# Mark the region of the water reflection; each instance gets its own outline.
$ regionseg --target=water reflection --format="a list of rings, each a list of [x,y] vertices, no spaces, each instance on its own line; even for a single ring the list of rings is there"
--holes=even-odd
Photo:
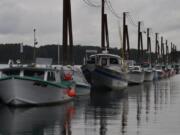
[[[180,94],[179,90],[180,88],[178,80],[179,77],[175,77],[175,79],[166,79],[154,82],[147,82],[140,85],[135,85],[129,87],[123,91],[107,91],[105,92],[93,90],[90,96],[83,97],[76,99],[73,103],[57,106],[37,108],[19,109],[10,108],[5,106],[0,106],[0,119],[1,123],[0,128],[0,134],[4,135],[15,134],[24,134],[47,135],[51,134],[56,135],[123,135],[130,135],[159,134],[168,135],[169,132],[163,132],[162,128],[168,129],[172,132],[176,126],[180,124],[180,122],[172,123],[178,118],[180,111],[179,107],[180,99]],[[166,121],[170,121],[173,127],[169,129],[169,125]],[[176,130],[179,131],[180,127],[177,126]],[[173,116],[169,115],[173,112]]]
[[[19,134],[17,135],[32,134],[39,135],[53,133],[55,134],[70,135],[71,131],[70,130],[70,124],[73,112],[74,112],[74,108],[72,103],[68,103],[60,106],[41,107],[25,108],[13,108],[5,106],[1,106],[0,111],[0,119],[1,123],[0,130],[0,134],[5,135],[14,135]]]
[[[127,125],[128,107],[128,101],[127,90],[121,91],[104,92],[96,91],[94,90],[91,94],[91,98],[89,108],[87,109],[88,115],[89,120],[94,121],[94,128],[98,129],[98,133],[96,129],[93,134],[106,135],[107,135],[113,132],[117,132],[125,133],[125,129]],[[120,122],[121,121],[120,125],[116,123],[119,122]],[[113,129],[113,130],[111,129],[112,127]]]

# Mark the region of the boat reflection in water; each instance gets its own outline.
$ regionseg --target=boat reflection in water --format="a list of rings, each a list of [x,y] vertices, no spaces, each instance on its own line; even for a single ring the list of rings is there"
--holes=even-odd
[[[21,135],[28,134],[45,135],[50,133],[59,134],[66,134],[71,132],[70,129],[70,123],[74,110],[73,103],[67,103],[67,104],[55,106],[43,107],[22,108],[11,108],[7,106],[1,106],[0,111],[0,119],[1,123],[0,130],[0,134],[5,135],[17,135],[15,134]]]
[[[45,135],[49,134],[68,135],[133,135],[160,134],[167,135],[172,134],[174,130],[179,131],[179,122],[177,121],[180,111],[179,106],[180,100],[179,84],[178,77],[175,77],[175,79],[164,79],[159,81],[153,82],[146,82],[142,84],[138,85],[130,86],[126,89],[121,91],[112,91],[92,90],[90,96],[79,98],[69,104],[66,104],[58,106],[53,106],[36,108],[19,108],[15,109],[4,106],[0,106],[0,134],[5,135],[13,134],[14,135],[18,134],[22,135],[26,134]]]
[[[127,95],[126,90],[120,91],[103,92],[99,90],[92,90],[91,96],[90,103],[89,107],[86,110],[86,123],[91,124],[87,127],[90,127],[87,133],[92,132],[92,134],[107,135],[112,134],[116,134],[120,132],[125,132],[126,128],[128,112],[128,99]],[[121,121],[120,125],[116,123],[120,122]]]
[[[84,118],[84,121],[81,120],[81,124],[85,125],[85,127],[77,131],[77,126],[73,126],[72,132],[76,135],[81,134],[89,135],[87,134],[106,135],[112,134],[114,135],[125,134],[132,135],[136,134],[147,133],[148,132],[143,132],[143,129],[146,129],[148,124],[153,127],[153,121],[154,123],[157,116],[161,113],[163,109],[165,104],[169,103],[170,93],[170,89],[169,85],[170,85],[168,80],[162,80],[164,81],[151,82],[147,82],[140,85],[135,85],[129,87],[123,91],[115,91],[105,92],[94,90],[91,94],[91,98],[88,106],[86,106],[83,118]],[[79,123],[78,119],[75,119],[76,123]],[[76,107],[77,111],[79,109],[77,105]]]

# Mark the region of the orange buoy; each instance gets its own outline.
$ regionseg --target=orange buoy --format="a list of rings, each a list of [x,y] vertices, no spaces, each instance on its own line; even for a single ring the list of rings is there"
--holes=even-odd
[[[71,88],[70,88],[67,93],[69,95],[67,96],[73,97],[77,96],[76,95],[75,89]]]

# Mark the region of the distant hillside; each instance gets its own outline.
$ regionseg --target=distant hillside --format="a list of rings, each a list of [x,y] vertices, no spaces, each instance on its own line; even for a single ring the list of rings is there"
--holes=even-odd
[[[0,63],[7,63],[9,59],[13,59],[15,61],[21,58],[20,49],[20,44],[0,44]],[[37,56],[37,57],[52,58],[54,64],[57,64],[58,56],[58,46],[56,45],[47,45],[36,48]],[[90,46],[83,46],[78,45],[74,46],[73,52],[75,64],[81,64],[83,63],[83,59],[85,55],[85,52],[87,49],[92,50],[96,50],[100,51],[100,47]],[[26,45],[25,45],[23,49],[24,50],[23,57],[23,62],[25,63],[29,63],[33,62],[33,47]],[[138,60],[137,59],[137,50],[133,49],[131,49],[130,54],[130,59]],[[111,53],[120,55],[120,50],[116,48],[111,48],[110,51]],[[61,54],[60,60],[62,63],[62,46],[60,46],[60,56]],[[154,53],[152,57],[152,60],[155,61],[154,57]],[[179,58],[180,54],[179,52],[177,58]],[[147,59],[147,55],[145,55],[145,60]]]

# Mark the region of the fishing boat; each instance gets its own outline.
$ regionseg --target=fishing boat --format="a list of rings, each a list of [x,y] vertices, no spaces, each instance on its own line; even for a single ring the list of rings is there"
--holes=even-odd
[[[165,73],[161,65],[155,65],[154,70],[154,75],[155,73],[154,78],[155,79],[161,79],[165,77]]]
[[[15,66],[11,65],[12,66],[0,69],[0,97],[3,102],[7,104],[16,106],[27,105],[40,105],[57,103],[61,103],[66,102],[70,100],[72,100],[75,95],[73,82],[63,81],[61,79],[61,71],[51,67],[52,66],[42,66],[38,65],[34,66],[27,66],[19,65]]]
[[[144,81],[152,81],[154,77],[154,73],[152,68],[145,68],[144,71],[145,72],[144,77]]]
[[[175,64],[177,65],[174,65],[175,74],[179,74],[179,70],[180,66],[179,64]]]
[[[126,60],[126,61],[128,68],[128,79],[127,77],[128,81],[128,84],[139,84],[144,82],[144,72],[141,66],[135,64],[137,63],[133,60]]]
[[[120,90],[126,88],[128,84],[127,81],[127,72],[126,72],[123,64],[123,60],[120,56],[111,54],[106,51],[101,52],[103,53],[94,54],[96,55],[91,55],[89,59],[88,60],[88,64],[83,67],[82,69],[87,70],[90,72],[92,78],[91,83],[93,87],[100,88],[103,90],[102,88],[114,90]],[[90,68],[93,67],[95,68]],[[92,70],[89,70],[90,69]]]
[[[128,70],[129,68],[128,77],[128,84],[140,84],[144,82],[144,72],[141,66],[137,65],[133,65],[135,66],[129,66]]]
[[[62,69],[63,73],[64,74],[72,76],[72,79],[75,83],[76,87],[75,92],[76,90],[76,96],[78,96],[89,95],[90,93],[91,87],[89,83],[87,81],[82,71],[81,66],[76,65],[72,66],[68,65],[70,66],[61,66],[60,68]],[[66,80],[65,77],[64,79]]]
[[[154,77],[154,72],[151,65],[149,63],[145,63],[143,64],[144,74],[144,81],[152,81]]]

